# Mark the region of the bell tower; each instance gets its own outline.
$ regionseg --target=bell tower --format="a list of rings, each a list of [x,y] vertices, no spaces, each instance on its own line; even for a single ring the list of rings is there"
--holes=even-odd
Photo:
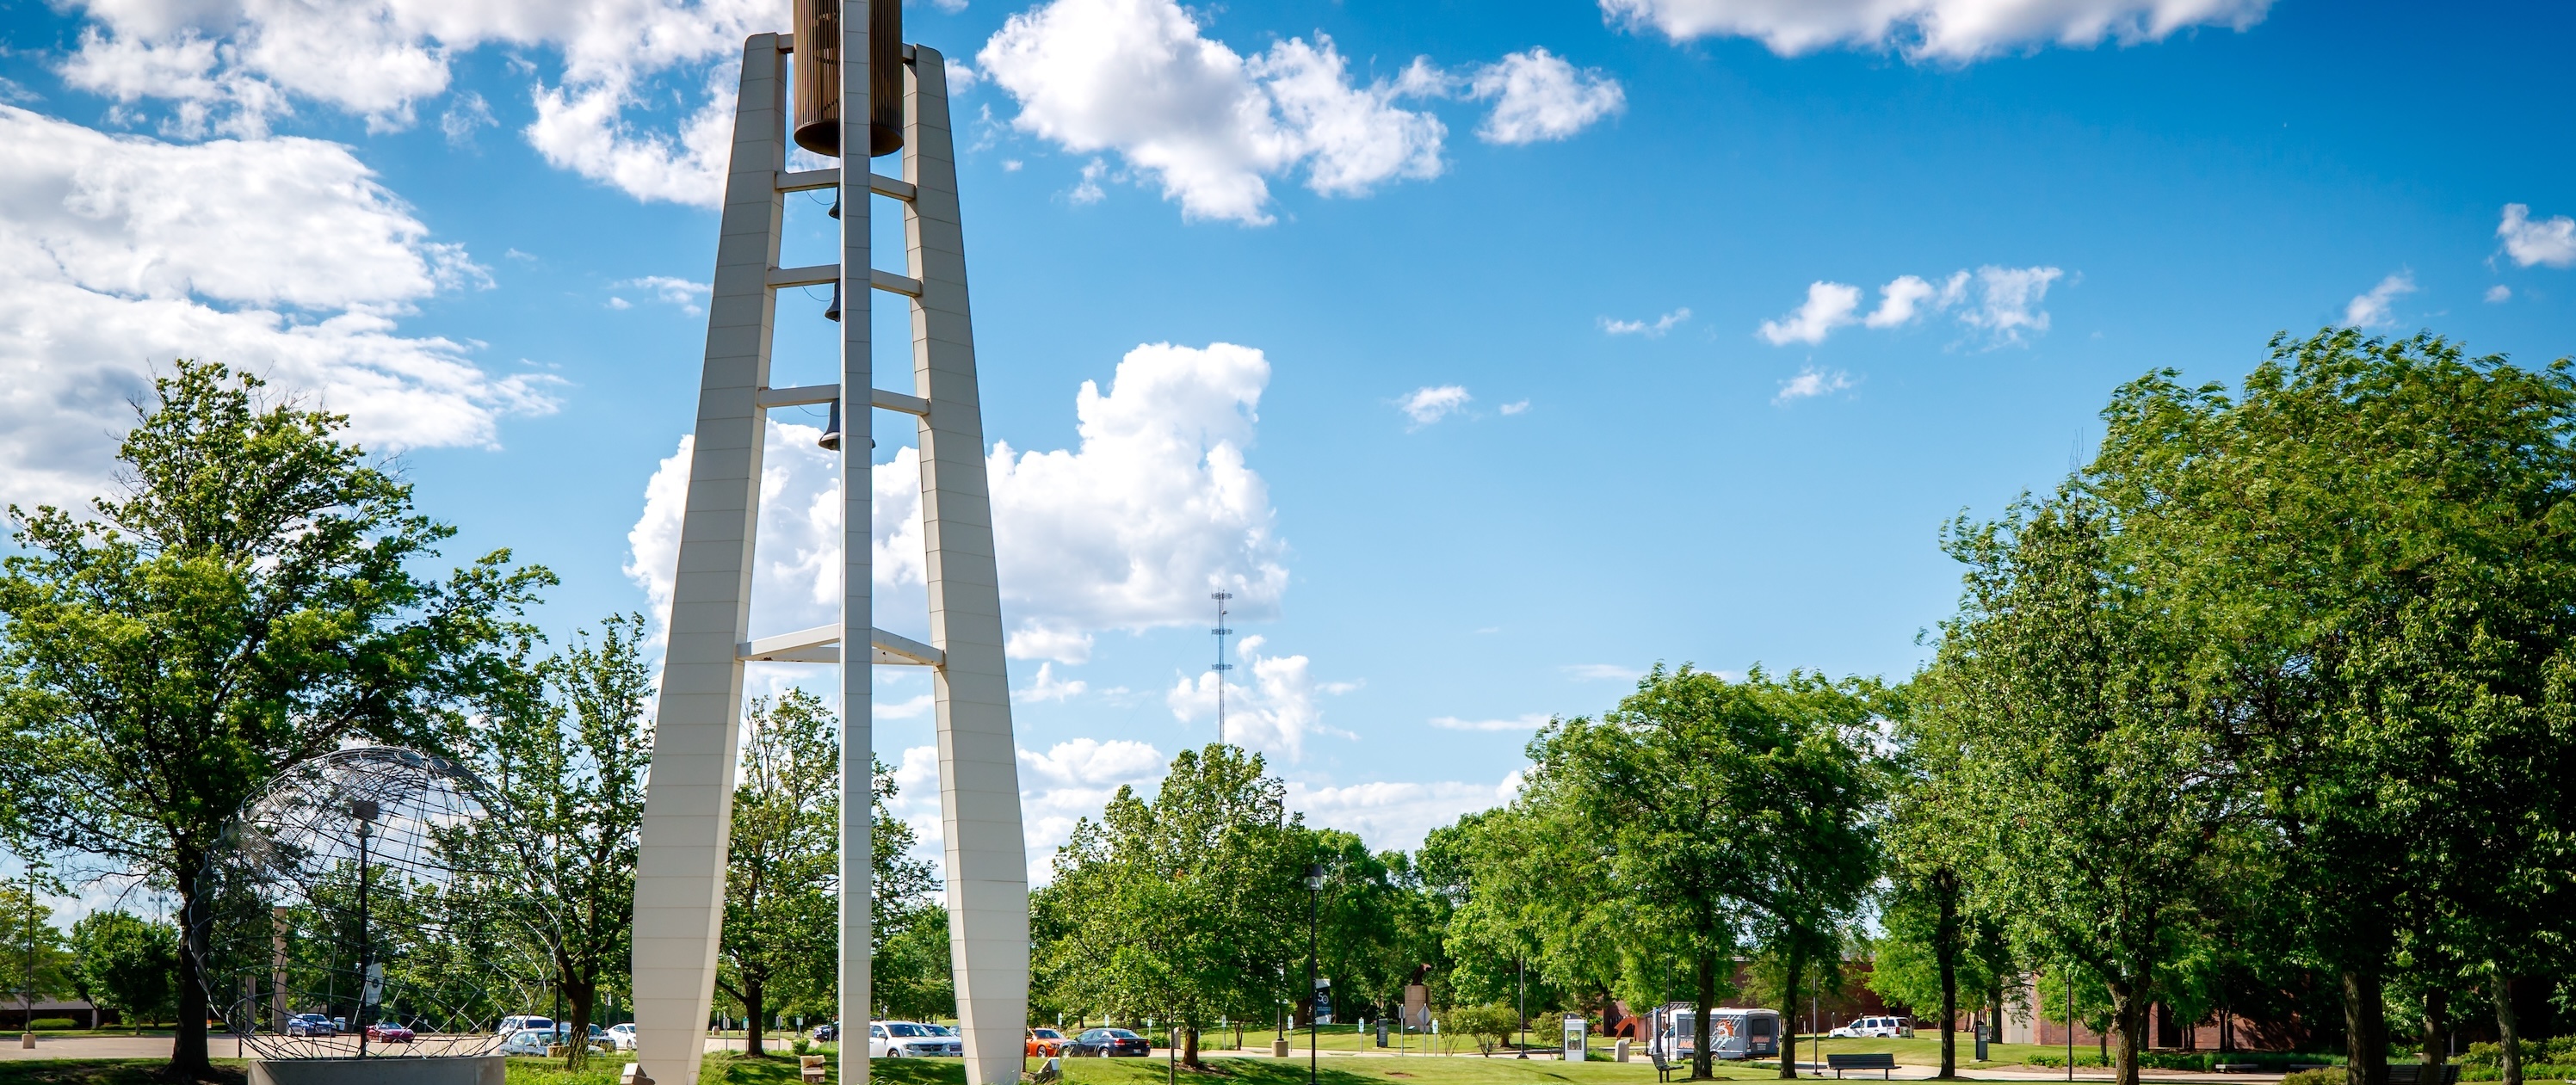
[[[701,388],[636,880],[633,973],[640,1068],[664,1085],[695,1083],[711,1015],[747,661],[841,664],[842,758],[839,1003],[849,1038],[841,1047],[839,1082],[868,1081],[872,787],[871,666],[926,666],[933,677],[952,962],[969,1085],[1013,1085],[1021,1072],[1029,970],[1026,868],[949,107],[941,54],[900,40],[900,0],[795,0],[793,34],[756,34],[746,41],[717,251]],[[845,548],[843,613],[837,625],[757,636],[748,622],[767,410],[831,403],[841,464]],[[930,641],[919,642],[872,627],[870,556],[870,434],[878,411],[912,417],[920,448]],[[770,372],[777,289],[831,284],[838,293],[840,382],[829,386],[771,387]],[[785,193],[836,189],[841,242],[838,264],[779,267]],[[910,309],[910,379],[888,390],[873,377],[869,314],[877,294],[895,295]],[[899,273],[876,267],[870,249],[871,213],[882,206],[902,214],[906,240]],[[787,171],[790,134],[800,147],[843,161],[838,169]],[[899,177],[874,173],[868,158],[900,151]]]

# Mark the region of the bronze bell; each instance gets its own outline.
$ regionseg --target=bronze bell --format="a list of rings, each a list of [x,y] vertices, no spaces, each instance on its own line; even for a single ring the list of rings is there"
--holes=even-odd
[[[792,74],[794,104],[793,137],[798,146],[827,157],[840,157],[841,19],[845,4],[866,4],[869,23],[870,157],[892,154],[903,146],[903,101],[901,0],[794,0],[796,54]]]
[[[818,446],[826,450],[837,451],[841,448],[843,432],[840,403],[837,398],[831,401],[827,425],[817,442]]]
[[[833,284],[833,293],[830,301],[823,315],[829,320],[837,322],[841,320],[842,314],[840,285],[836,280]]]

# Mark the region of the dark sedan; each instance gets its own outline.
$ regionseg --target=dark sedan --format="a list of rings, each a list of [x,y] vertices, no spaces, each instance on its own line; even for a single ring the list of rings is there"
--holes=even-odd
[[[1147,1057],[1151,1052],[1150,1041],[1128,1030],[1119,1028],[1095,1028],[1083,1032],[1063,1044],[1063,1052],[1066,1057]]]

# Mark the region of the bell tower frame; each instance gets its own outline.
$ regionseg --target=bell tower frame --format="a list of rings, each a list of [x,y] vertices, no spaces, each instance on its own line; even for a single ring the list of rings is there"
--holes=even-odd
[[[871,1006],[872,665],[928,666],[933,677],[951,955],[969,1085],[1013,1085],[1021,1072],[1029,976],[1027,875],[944,60],[930,47],[904,45],[901,177],[874,174],[862,153],[835,169],[788,172],[785,58],[796,49],[792,34],[758,34],[746,40],[709,312],[709,327],[636,878],[632,964],[640,1069],[665,1085],[695,1083],[711,1016],[747,661],[841,663],[842,735],[839,1000],[844,1026],[838,1081],[860,1085],[869,1079],[865,1028]],[[767,409],[821,403],[839,405],[845,552],[843,614],[839,624],[755,638],[749,612]],[[872,627],[869,436],[876,410],[915,416],[920,453],[930,638],[925,644]],[[830,284],[841,291],[840,383],[775,389],[769,382],[777,289]],[[832,266],[778,267],[785,192],[839,189],[842,260]],[[879,389],[872,378],[870,309],[877,292],[908,299],[911,331],[911,391]],[[869,65],[840,63],[842,148],[870,147]],[[872,196],[899,204],[907,236],[903,275],[874,268],[870,257]],[[869,58],[870,18],[837,19],[842,58]]]

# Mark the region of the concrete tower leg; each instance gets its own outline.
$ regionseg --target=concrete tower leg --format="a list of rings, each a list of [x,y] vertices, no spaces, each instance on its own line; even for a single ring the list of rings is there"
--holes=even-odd
[[[770,370],[774,300],[768,280],[780,250],[781,197],[775,181],[784,159],[779,37],[764,33],[746,41],[709,317],[703,373],[636,877],[632,960],[639,1052],[645,1071],[660,1083],[695,1083],[712,1002],[738,744],[743,671],[736,646],[748,638],[748,616],[765,420],[758,398]]]
[[[951,950],[969,1085],[1012,1085],[1022,1068],[1029,976],[1027,874],[979,398],[943,58],[935,50],[916,45],[908,83],[904,180],[915,189],[905,217],[909,265],[921,288],[911,312],[915,390],[929,405],[918,426],[932,645],[943,655],[934,680]]]

